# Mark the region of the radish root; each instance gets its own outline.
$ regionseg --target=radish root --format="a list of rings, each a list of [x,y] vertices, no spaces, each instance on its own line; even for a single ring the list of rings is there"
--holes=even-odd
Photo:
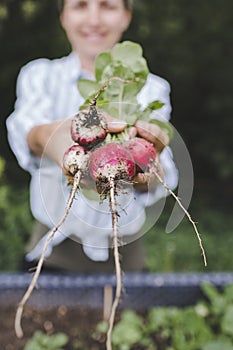
[[[114,323],[117,308],[120,300],[122,287],[122,275],[120,263],[120,257],[118,247],[119,240],[118,231],[118,214],[116,209],[115,190],[115,185],[114,178],[110,177],[109,181],[110,187],[109,200],[110,204],[110,208],[112,216],[113,238],[114,258],[115,262],[116,276],[116,289],[114,303],[113,301],[111,312],[109,319],[109,327],[107,332],[106,347],[107,350],[112,350],[112,343],[111,345],[112,338],[112,334]]]
[[[26,303],[30,297],[33,291],[36,286],[44,261],[48,245],[51,240],[56,232],[66,219],[68,215],[77,191],[78,190],[81,176],[81,172],[79,170],[74,176],[73,178],[74,180],[67,204],[65,212],[63,216],[59,222],[55,225],[53,229],[50,233],[46,240],[39,260],[36,267],[36,271],[35,272],[32,280],[28,288],[20,302],[17,309],[15,319],[15,331],[18,338],[22,338],[23,336],[23,332],[22,328],[21,323],[24,307]]]
[[[152,164],[150,171],[153,175],[155,175],[158,180],[163,186],[170,194],[176,201],[180,207],[184,212],[192,225],[196,234],[199,244],[203,258],[205,268],[207,265],[207,260],[204,248],[202,242],[201,237],[196,224],[194,220],[192,218],[190,214],[184,206],[181,201],[176,195],[169,187],[158,173],[156,164],[154,164],[154,167]]]

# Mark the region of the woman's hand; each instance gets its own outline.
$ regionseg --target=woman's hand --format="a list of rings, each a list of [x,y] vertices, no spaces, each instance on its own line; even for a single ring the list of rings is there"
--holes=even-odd
[[[135,125],[129,129],[129,135],[131,139],[137,135],[145,139],[153,144],[155,148],[156,152],[157,163],[156,166],[156,170],[159,176],[163,179],[165,175],[164,171],[161,165],[159,160],[160,154],[164,148],[168,145],[169,141],[167,134],[162,131],[158,125],[150,123],[144,121],[138,120]],[[159,182],[158,178],[152,174],[139,173],[134,180],[135,184],[135,188],[139,191],[148,191],[148,183],[149,185],[149,190],[153,191],[156,187]]]
[[[168,145],[169,141],[169,139],[166,133],[164,133],[158,125],[147,122],[140,120],[138,120],[135,125],[129,129],[129,134],[130,138],[132,138],[138,135],[143,138],[152,143],[153,143],[154,146],[157,153],[161,153],[164,148]]]
[[[74,143],[71,137],[71,118],[59,121],[55,121],[51,123],[38,125],[33,127],[29,132],[27,138],[27,142],[29,147],[31,151],[35,156],[40,157],[44,156],[50,158],[55,162],[62,168],[63,157],[66,150]],[[106,114],[105,117],[107,122],[107,126],[108,132],[115,133],[123,131],[127,125],[126,123],[117,119],[111,117]]]
[[[55,162],[62,168],[63,172],[67,175],[62,166],[64,154],[69,147],[74,144],[70,134],[71,124],[71,119],[66,119],[61,121],[56,121],[48,124],[44,124],[33,127],[28,134],[27,141],[30,149],[32,153],[39,157],[45,156],[51,159]],[[131,138],[138,135],[153,143],[157,153],[158,167],[161,177],[165,176],[163,170],[159,164],[159,156],[164,147],[167,145],[169,140],[167,136],[157,125],[138,120],[135,125],[129,129],[129,135]],[[116,133],[123,131],[128,126],[125,122],[111,117],[105,113],[105,117],[107,122],[107,132]],[[157,182],[156,178],[146,176],[145,174],[138,174],[135,179],[135,182],[138,189],[143,190],[150,180],[154,184],[158,183]]]

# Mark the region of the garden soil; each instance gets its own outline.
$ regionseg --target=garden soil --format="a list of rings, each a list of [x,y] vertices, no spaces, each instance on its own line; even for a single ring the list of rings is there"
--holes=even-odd
[[[48,309],[33,309],[27,306],[23,314],[22,325],[24,333],[24,337],[22,339],[18,339],[15,334],[14,327],[14,319],[16,310],[16,306],[14,307],[0,308],[0,350],[23,350],[27,341],[31,338],[36,330],[51,334],[59,332],[64,332],[70,339],[69,344],[64,347],[64,350],[73,350],[77,349],[88,350],[100,350],[105,349],[105,339],[95,334],[95,327],[102,319],[102,314],[100,310],[70,309],[64,306],[59,306],[58,308]]]

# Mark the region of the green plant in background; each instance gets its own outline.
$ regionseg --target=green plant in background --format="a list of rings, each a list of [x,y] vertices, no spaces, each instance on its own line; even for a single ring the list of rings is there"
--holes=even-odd
[[[199,301],[196,305],[183,308],[171,307],[155,307],[149,310],[146,315],[141,316],[134,311],[126,310],[122,312],[120,321],[114,327],[112,340],[114,346],[114,350],[128,350],[132,349],[143,350],[223,350],[233,350],[233,285],[226,286],[221,293],[217,288],[209,284],[204,284],[200,287],[209,301]],[[100,323],[97,327],[97,332],[105,332],[105,323]]]
[[[64,346],[68,343],[68,337],[66,334],[62,333],[50,334],[46,334],[40,331],[36,331],[31,339],[29,340],[24,348],[24,350],[62,350]]]
[[[227,213],[223,213],[215,208],[212,207],[201,197],[195,200],[190,210],[194,217],[198,219],[198,227],[201,233],[203,243],[206,249],[208,264],[207,268],[203,268],[203,264],[198,246],[187,218],[184,218],[177,228],[170,234],[165,233],[166,226],[174,204],[173,198],[170,197],[166,199],[166,203],[162,213],[155,225],[143,236],[146,249],[146,266],[149,272],[189,272],[198,271],[202,272],[219,271],[227,271],[231,272],[233,269],[233,256],[230,249],[233,243],[232,226],[233,228],[233,219]],[[188,249],[191,245],[193,249]]]
[[[28,197],[28,190],[14,188],[7,183],[4,177],[4,172],[5,164],[4,160],[0,157],[0,215],[1,219],[0,226],[0,270],[13,270],[17,269],[19,263],[22,258],[24,252],[26,239],[31,231],[33,219],[30,213]]]

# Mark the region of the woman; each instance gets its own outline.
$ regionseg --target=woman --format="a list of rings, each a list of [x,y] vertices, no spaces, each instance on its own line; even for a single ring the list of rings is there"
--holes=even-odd
[[[38,222],[36,230],[28,247],[27,260],[34,264],[39,257],[45,237],[45,233],[54,226],[63,215],[67,199],[68,191],[64,179],[61,175],[62,161],[65,150],[72,144],[70,133],[71,117],[76,114],[83,101],[77,88],[77,80],[84,77],[92,78],[94,71],[94,64],[96,55],[113,47],[120,39],[123,33],[129,26],[132,14],[132,5],[130,0],[66,0],[60,2],[60,20],[71,46],[71,52],[69,56],[54,60],[40,59],[31,62],[21,69],[17,84],[17,99],[14,111],[7,121],[7,125],[10,144],[21,166],[31,173],[31,208],[34,216]],[[74,209],[69,216],[60,231],[55,237],[48,250],[48,257],[44,265],[64,270],[86,272],[96,272],[113,271],[113,262],[111,256],[111,249],[108,249],[111,228],[109,217],[97,201],[89,200],[81,194],[75,202]],[[166,180],[173,189],[176,185],[177,181],[176,169],[166,148],[168,142],[167,137],[158,127],[141,121],[129,130],[132,137],[137,134],[152,142],[161,154],[161,162],[164,168]],[[136,239],[145,219],[145,208],[148,202],[143,193],[138,192],[132,196],[138,199],[127,204],[127,217],[120,218],[125,225],[122,236],[132,235],[128,241]],[[154,75],[150,75],[146,86],[140,98],[142,102],[149,102],[151,97],[161,100],[165,103],[161,110],[161,116],[167,120],[170,114],[169,85],[165,80]],[[140,239],[132,243],[122,247],[123,261],[123,270],[139,270],[144,268],[144,255]],[[109,116],[107,120],[109,132],[121,132],[126,127],[125,123],[114,119]],[[150,204],[157,201],[168,193],[158,185],[151,197]],[[73,240],[81,242],[82,246],[75,244]],[[139,177],[137,181],[143,183],[143,179]],[[74,240],[65,239],[69,236]]]

